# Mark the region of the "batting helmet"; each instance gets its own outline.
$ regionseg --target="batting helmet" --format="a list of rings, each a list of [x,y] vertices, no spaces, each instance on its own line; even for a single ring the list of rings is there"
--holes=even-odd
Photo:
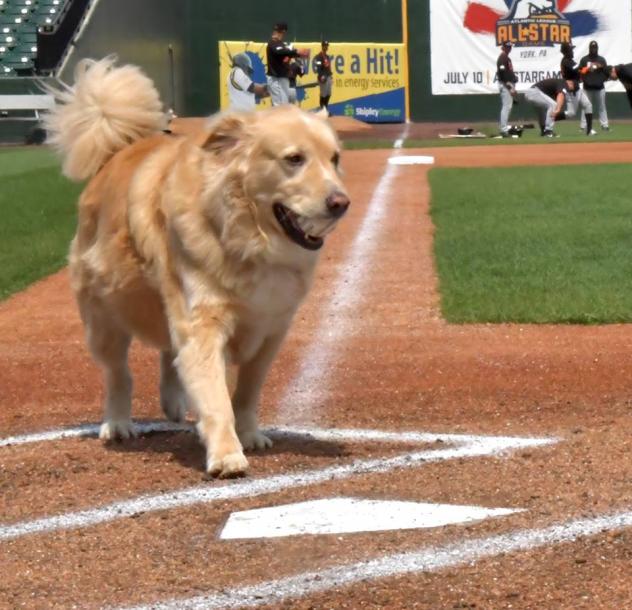
[[[233,67],[239,67],[250,77],[253,73],[253,69],[252,62],[250,58],[247,53],[243,52],[237,54],[233,56]]]

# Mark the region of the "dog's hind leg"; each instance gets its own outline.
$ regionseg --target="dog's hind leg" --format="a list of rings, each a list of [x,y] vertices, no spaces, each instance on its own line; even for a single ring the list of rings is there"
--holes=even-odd
[[[174,354],[170,351],[161,351],[160,401],[161,407],[166,416],[170,421],[181,422],[185,420],[187,412],[187,396],[174,365]]]
[[[81,314],[86,328],[87,340],[91,353],[103,370],[105,385],[104,419],[99,435],[101,439],[108,440],[119,438],[125,439],[136,435],[131,419],[131,407],[132,381],[127,362],[128,349],[131,341],[131,336],[114,321],[100,301],[80,296],[78,297]]]
[[[263,384],[268,371],[286,333],[282,332],[272,337],[267,338],[253,359],[240,367],[235,391],[233,397],[233,407],[236,419],[236,430],[243,447],[247,450],[256,449],[264,449],[273,445],[272,441],[259,430],[257,419],[257,409]]]

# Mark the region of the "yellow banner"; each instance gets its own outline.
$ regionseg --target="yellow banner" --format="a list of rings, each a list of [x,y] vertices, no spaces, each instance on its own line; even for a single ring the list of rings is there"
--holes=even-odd
[[[369,122],[396,122],[405,121],[405,104],[408,86],[408,71],[406,46],[401,44],[355,43],[338,43],[330,41],[328,52],[330,57],[333,76],[333,89],[329,107],[331,114],[351,116]],[[252,62],[254,71],[252,78],[256,83],[266,83],[266,43],[257,42],[219,41],[220,67],[220,108],[225,109],[229,106],[227,80],[232,64],[231,58],[237,53],[247,52]],[[307,111],[319,107],[319,90],[313,62],[321,47],[319,42],[296,42],[292,45],[297,49],[308,49],[311,55],[304,62],[305,75],[297,79],[298,104]],[[258,101],[258,109],[270,106],[269,97]]]

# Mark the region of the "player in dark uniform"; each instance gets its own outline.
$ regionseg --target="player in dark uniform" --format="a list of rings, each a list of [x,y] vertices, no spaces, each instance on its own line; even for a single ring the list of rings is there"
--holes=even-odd
[[[581,109],[582,117],[582,129],[585,129],[585,134],[591,136],[596,135],[596,132],[592,129],[593,117],[593,107],[589,98],[586,94],[580,87],[580,72],[576,67],[576,62],[573,58],[573,53],[574,45],[568,42],[561,43],[560,51],[563,55],[560,67],[562,79],[573,82],[573,94],[568,96],[569,103],[566,112],[566,117],[572,117],[576,115],[579,109]]]
[[[320,99],[319,104],[321,109],[325,108],[328,112],[328,106],[332,91],[333,76],[331,66],[331,60],[327,52],[330,43],[326,40],[321,41],[321,51],[315,56],[313,65],[316,72],[320,90]]]
[[[613,66],[607,66],[605,73],[612,80],[619,80],[626,90],[626,94],[631,108],[632,108],[632,63],[620,64]]]
[[[289,73],[289,66],[291,58],[304,57],[308,57],[309,53],[307,50],[297,50],[283,40],[288,30],[287,23],[279,22],[274,26],[272,35],[267,45],[266,51],[267,63],[267,74],[268,88],[273,106],[285,104],[289,103],[291,94],[290,90]]]
[[[497,60],[497,73],[498,85],[501,102],[501,109],[499,123],[499,129],[502,137],[509,137],[509,127],[508,123],[511,110],[517,97],[517,92],[515,86],[518,80],[514,72],[512,62],[509,56],[512,46],[511,42],[507,41],[501,45],[501,52]]]
[[[538,113],[538,118],[542,136],[549,137],[556,137],[553,130],[554,126],[556,120],[562,120],[566,118],[564,107],[574,87],[574,82],[561,79],[550,78],[538,82],[525,92],[525,99],[535,107]]]
[[[288,101],[292,104],[298,104],[297,83],[297,79],[305,75],[305,69],[301,60],[294,60],[290,62],[288,70],[289,86],[290,96]]]
[[[604,131],[609,131],[609,124],[606,106],[606,92],[604,84],[608,77],[605,71],[607,64],[606,59],[598,54],[599,47],[597,42],[594,40],[589,43],[589,54],[581,58],[579,65],[579,70],[582,76],[584,91],[594,107],[598,108],[600,125]],[[584,126],[583,116],[581,125]]]

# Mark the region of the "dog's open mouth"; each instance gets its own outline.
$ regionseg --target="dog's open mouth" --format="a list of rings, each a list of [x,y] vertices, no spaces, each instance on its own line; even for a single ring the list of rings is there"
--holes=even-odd
[[[321,248],[324,242],[323,235],[333,228],[336,220],[332,220],[324,227],[319,231],[314,230],[313,221],[297,214],[281,203],[276,203],[273,207],[274,213],[277,220],[289,238],[302,247],[309,250],[317,250]]]

